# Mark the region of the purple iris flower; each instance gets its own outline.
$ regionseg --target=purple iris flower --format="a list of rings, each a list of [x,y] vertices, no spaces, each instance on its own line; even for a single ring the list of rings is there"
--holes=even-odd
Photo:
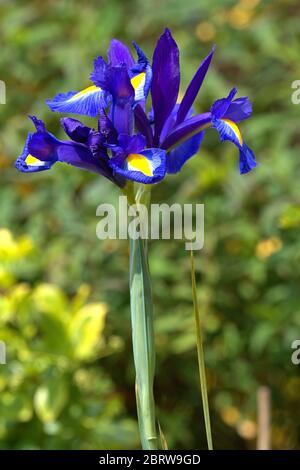
[[[93,84],[79,92],[60,93],[54,99],[46,101],[52,111],[80,114],[98,118],[96,129],[88,127],[76,119],[66,118],[61,119],[61,125],[70,139],[61,141],[48,132],[43,122],[31,116],[37,131],[28,135],[23,151],[16,163],[16,167],[22,172],[35,172],[49,169],[57,162],[63,162],[104,176],[122,188],[128,179],[146,184],[152,184],[161,181],[167,173],[177,173],[189,158],[198,152],[206,130],[210,128],[216,129],[221,140],[230,140],[239,150],[240,173],[246,173],[252,170],[256,165],[254,154],[244,141],[237,123],[249,117],[253,111],[248,97],[235,98],[236,88],[232,89],[227,97],[214,102],[209,112],[194,115],[193,106],[210,65],[214,52],[214,48],[200,64],[183,97],[182,102],[178,103],[180,80],[179,50],[170,32],[167,28],[159,39],[154,51],[152,65],[138,45],[133,43],[137,57],[135,61],[129,49],[118,40],[111,40],[107,62],[101,56],[94,60],[94,68],[90,77]],[[151,91],[152,107],[149,112],[146,103]]]

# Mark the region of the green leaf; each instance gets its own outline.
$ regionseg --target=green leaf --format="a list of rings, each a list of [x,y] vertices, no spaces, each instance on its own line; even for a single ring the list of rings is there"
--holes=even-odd
[[[65,381],[60,377],[52,378],[38,388],[35,393],[34,398],[34,408],[36,413],[39,418],[43,423],[47,423],[55,421],[58,417],[62,411],[67,402],[68,398],[68,390]]]
[[[69,331],[74,350],[74,356],[79,359],[84,360],[89,360],[94,358],[97,354],[104,341],[102,334],[104,329],[107,310],[105,303],[91,303],[80,309],[73,317],[69,325]]]
[[[205,424],[206,434],[208,446],[208,450],[213,450],[209,408],[207,386],[205,366],[205,362],[203,344],[203,338],[199,307],[198,303],[195,273],[194,257],[192,249],[190,253],[191,259],[191,268],[192,290],[194,309],[195,323],[196,327],[197,343],[198,364],[199,370],[199,375],[201,392]]]

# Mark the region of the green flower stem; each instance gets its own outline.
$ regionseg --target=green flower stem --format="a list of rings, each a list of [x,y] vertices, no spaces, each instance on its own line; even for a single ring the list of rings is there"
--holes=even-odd
[[[140,434],[142,446],[143,450],[156,450],[158,445],[155,415],[155,406],[153,392],[153,386],[155,370],[155,350],[153,320],[153,312],[151,282],[148,263],[147,244],[147,239],[138,238],[130,240],[130,288],[131,310],[132,333],[133,351],[136,376],[136,390],[137,410]],[[150,189],[142,185],[135,185],[134,198],[129,199],[130,204],[137,203],[142,203],[149,207],[150,201]],[[142,218],[139,223],[143,223]]]
[[[203,343],[203,336],[201,324],[200,314],[198,301],[197,296],[194,259],[193,250],[191,250],[191,269],[192,289],[194,309],[195,323],[196,327],[197,347],[199,374],[200,384],[202,399],[204,416],[206,433],[207,441],[209,450],[213,450],[209,408],[207,386],[205,366],[205,361]]]

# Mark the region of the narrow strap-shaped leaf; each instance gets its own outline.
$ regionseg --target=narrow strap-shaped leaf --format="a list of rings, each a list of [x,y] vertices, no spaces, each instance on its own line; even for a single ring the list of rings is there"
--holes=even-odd
[[[145,240],[139,238],[136,240],[130,239],[130,286],[131,308],[132,334],[134,361],[136,373],[136,395],[139,426],[143,450],[153,450],[157,449],[157,436],[155,416],[155,407],[153,393],[153,386],[155,367],[155,353],[152,300],[151,282],[150,278],[147,254],[147,248]]]
[[[195,320],[197,341],[197,352],[198,358],[199,376],[203,408],[207,441],[209,450],[213,450],[209,408],[207,386],[205,367],[205,362],[203,344],[203,337],[201,325],[199,306],[197,296],[195,273],[195,269],[194,260],[193,249],[190,253],[191,259],[191,271],[192,289],[194,309]]]

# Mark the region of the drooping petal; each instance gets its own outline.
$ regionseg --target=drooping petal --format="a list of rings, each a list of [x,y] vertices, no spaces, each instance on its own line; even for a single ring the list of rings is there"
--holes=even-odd
[[[82,169],[108,176],[108,171],[107,163],[94,157],[88,147],[80,143],[67,141],[61,141],[57,139],[51,134],[47,132],[38,132],[33,134],[28,144],[30,154],[42,161],[58,161],[66,163]]]
[[[29,133],[24,146],[23,150],[21,154],[15,162],[15,166],[19,171],[24,172],[37,172],[47,170],[51,168],[53,164],[58,160],[54,155],[49,156],[48,161],[43,161],[38,159],[30,154],[29,149],[29,144],[32,138],[33,133]]]
[[[165,122],[175,105],[178,95],[180,79],[179,56],[179,51],[177,45],[168,29],[166,29],[159,39],[154,52],[152,69],[153,71],[152,85],[151,86],[152,102],[155,124],[155,135],[154,139],[155,145],[158,144],[161,131]]]
[[[174,128],[161,144],[161,148],[168,150],[171,150],[180,144],[194,135],[197,134],[211,125],[211,113],[204,113],[192,117],[186,120],[182,123]]]
[[[65,117],[60,120],[62,126],[67,135],[73,140],[77,142],[86,143],[87,140],[92,129],[89,127],[85,125],[78,120],[71,118]]]
[[[197,71],[189,85],[181,102],[178,110],[176,124],[179,124],[184,121],[196,98],[203,82],[211,62],[215,49],[215,47],[213,47],[210,53],[203,61],[200,65]]]
[[[178,146],[173,150],[167,154],[166,162],[167,166],[167,172],[173,174],[178,173],[187,160],[197,153],[199,149],[204,136],[204,130],[184,142]]]
[[[239,149],[240,163],[240,174],[246,173],[250,171],[257,165],[254,154],[250,148],[245,144],[239,128],[236,123],[230,120],[222,118],[223,119],[214,119],[213,122],[212,127],[218,131],[221,141],[229,140]]]
[[[257,164],[253,151],[244,143],[242,148],[240,149],[239,154],[239,162],[240,172],[241,174],[245,174],[249,172],[258,165]]]
[[[112,158],[109,163],[115,173],[127,179],[146,184],[153,184],[158,182],[163,179],[166,173],[166,152],[160,149],[152,148],[141,151],[138,153],[132,153],[124,156]]]
[[[252,112],[252,105],[248,97],[241,97],[232,101],[223,117],[235,122],[239,122],[246,119],[251,116]]]
[[[46,100],[46,102],[52,111],[58,112],[71,113],[89,116],[90,117],[96,117],[100,109],[107,107],[109,102],[109,98],[106,92],[99,87],[92,85],[79,92],[71,91],[65,94],[60,93],[51,100]]]
[[[110,65],[114,66],[125,65],[129,68],[133,66],[134,65],[134,61],[130,51],[128,47],[120,41],[116,39],[112,39],[110,43],[110,46],[107,54],[109,62]]]
[[[236,123],[227,119],[216,119],[212,121],[212,127],[216,129],[218,131],[221,141],[229,140],[229,141],[233,142],[236,146],[241,147],[243,144],[243,138],[241,134],[240,130]]]
[[[214,118],[221,118],[224,116],[232,102],[234,97],[237,92],[237,88],[233,88],[229,93],[227,97],[215,101],[212,106],[211,109],[211,113]]]

